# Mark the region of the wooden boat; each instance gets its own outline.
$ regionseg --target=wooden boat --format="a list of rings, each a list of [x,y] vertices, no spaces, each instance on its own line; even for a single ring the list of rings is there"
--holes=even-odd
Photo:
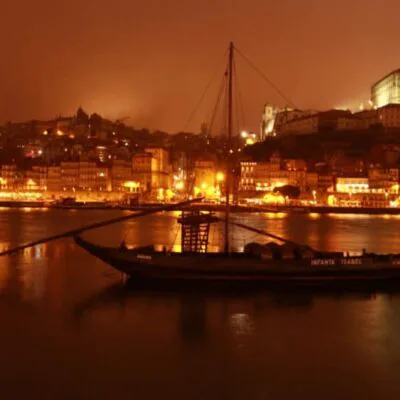
[[[171,287],[175,285],[196,286],[212,284],[234,286],[261,286],[265,287],[288,286],[314,287],[351,286],[363,285],[374,288],[378,285],[400,285],[400,255],[388,256],[380,256],[365,254],[361,257],[346,257],[341,253],[324,253],[313,250],[306,256],[300,252],[290,259],[279,257],[264,258],[263,254],[231,252],[229,243],[231,182],[232,176],[231,144],[232,130],[232,108],[233,44],[230,46],[227,76],[228,110],[227,116],[228,138],[226,182],[225,225],[225,237],[224,252],[218,253],[207,252],[209,225],[218,220],[212,213],[207,214],[197,211],[184,212],[180,221],[182,225],[182,253],[156,251],[153,246],[128,250],[124,246],[115,248],[105,247],[90,243],[79,235],[74,236],[76,243],[91,254],[137,281],[153,283]],[[291,242],[271,234],[267,235],[287,243]],[[235,225],[258,232],[257,230],[240,224]],[[299,244],[298,248],[305,248]]]
[[[91,254],[137,281],[152,282],[157,285],[163,284],[172,286],[177,284],[197,286],[216,284],[225,286],[268,287],[279,287],[283,286],[324,288],[365,286],[372,288],[384,286],[400,285],[400,254],[390,256],[368,255],[357,257],[349,257],[339,256],[330,258],[328,254],[320,254],[316,257],[307,259],[277,260],[266,260],[261,257],[253,256],[243,253],[212,253],[200,254],[168,253],[161,251],[156,251],[152,246],[133,249],[106,247],[93,244],[79,236],[75,236],[75,242]]]

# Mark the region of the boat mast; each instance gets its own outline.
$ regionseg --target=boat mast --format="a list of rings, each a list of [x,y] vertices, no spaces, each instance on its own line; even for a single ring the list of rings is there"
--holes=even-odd
[[[228,149],[227,160],[226,183],[226,198],[225,221],[225,253],[229,253],[230,248],[229,241],[229,226],[230,204],[230,198],[231,172],[231,161],[232,139],[232,120],[233,122],[232,108],[233,90],[232,92],[233,69],[234,47],[233,42],[230,42],[229,48],[228,75],[228,110],[227,117],[228,115],[227,125],[228,141],[227,145]]]

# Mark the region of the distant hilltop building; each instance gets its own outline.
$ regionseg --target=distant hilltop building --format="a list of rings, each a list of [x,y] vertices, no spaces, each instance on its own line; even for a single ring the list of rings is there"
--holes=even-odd
[[[312,110],[304,110],[296,109],[288,107],[282,108],[276,107],[270,104],[266,104],[264,107],[264,111],[262,116],[260,137],[262,141],[268,137],[272,137],[276,136],[280,134],[286,130],[286,125],[295,120],[302,118],[311,116],[317,113],[316,111]]]
[[[371,98],[366,107],[362,105],[359,112],[351,112],[350,110],[334,109],[325,111],[303,110],[286,107],[282,109],[267,103],[264,107],[261,123],[261,133],[260,137],[262,141],[270,137],[290,135],[305,135],[330,132],[351,131],[362,131],[370,128],[379,126],[385,129],[396,129],[400,128],[400,68],[385,76],[374,84],[371,89]]]
[[[389,104],[400,104],[400,69],[398,69],[385,76],[373,85],[371,89],[371,100],[374,106],[379,108],[385,106]]]

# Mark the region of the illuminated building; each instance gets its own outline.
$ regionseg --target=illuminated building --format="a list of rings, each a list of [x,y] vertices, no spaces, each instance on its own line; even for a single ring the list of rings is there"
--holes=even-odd
[[[1,168],[2,188],[3,187],[9,190],[17,189],[18,179],[17,166],[13,164],[10,165],[2,165]]]
[[[369,181],[367,177],[338,177],[336,183],[336,191],[339,193],[346,193],[369,192]]]
[[[61,167],[59,166],[49,166],[47,169],[47,189],[50,191],[58,191],[62,190],[61,171]]]
[[[141,189],[145,192],[151,192],[152,186],[152,171],[156,169],[156,161],[150,153],[144,152],[133,154],[132,163],[132,176],[133,180],[139,182]]]
[[[285,161],[284,162],[287,170],[298,171],[303,171],[307,170],[307,162],[303,159],[285,159]]]
[[[311,134],[321,132],[340,131],[364,129],[365,125],[364,121],[347,110],[330,110],[326,111],[293,118],[284,122],[280,125],[279,132],[282,135],[291,134],[298,135]]]
[[[132,181],[132,167],[130,162],[123,160],[114,160],[111,169],[111,174],[112,190],[117,192],[120,191],[129,191],[129,188],[125,187],[125,182]]]
[[[282,134],[286,133],[287,129],[287,125],[292,121],[298,120],[307,117],[311,117],[318,112],[311,110],[304,110],[294,109],[287,107],[281,110],[277,110],[274,120],[273,136]],[[304,130],[304,125],[302,129]]]
[[[376,143],[372,148],[370,152],[370,158],[372,163],[376,164],[380,164],[388,166],[397,166],[400,159],[400,145],[395,143],[391,144],[381,143]]]
[[[327,201],[327,205],[331,206],[346,207],[356,207],[379,208],[386,208],[391,206],[391,204],[394,204],[395,200],[393,196],[389,196],[384,193],[369,193],[362,192],[358,193],[338,193],[329,196]]]
[[[354,115],[363,120],[365,130],[369,127],[379,125],[385,128],[396,128],[400,127],[400,104],[387,104],[387,105],[369,110],[365,110],[354,114]]]
[[[56,129],[56,122],[54,121],[33,121],[34,132],[38,135],[48,136],[49,135]]]
[[[367,129],[372,126],[376,125],[379,123],[379,119],[378,112],[376,109],[365,109],[367,110],[362,110],[358,112],[353,113],[353,116],[358,118],[362,121],[361,125],[363,129]]]
[[[288,184],[290,185],[299,187],[302,191],[305,190],[306,186],[306,177],[307,173],[306,170],[298,170],[294,169],[296,170],[288,170],[287,173]]]
[[[265,140],[266,137],[274,136],[276,135],[275,128],[275,124],[276,116],[280,110],[276,107],[275,107],[270,104],[266,104],[264,107],[264,111],[262,117],[261,125],[260,136],[261,141]]]
[[[323,173],[319,172],[321,173],[318,173],[317,186],[317,190],[321,192],[325,192],[332,189],[334,186],[334,178],[332,174],[327,172]]]
[[[97,158],[98,158],[100,162],[104,162],[107,160],[108,156],[108,150],[106,146],[97,146],[96,148],[96,152]]]
[[[274,153],[270,158],[269,161],[261,162],[245,161],[241,162],[240,181],[239,187],[241,191],[270,191],[275,187],[287,185],[289,181],[288,178],[288,171],[281,169],[281,159],[278,153]]]
[[[111,191],[112,189],[111,181],[110,172],[109,168],[101,166],[97,166],[96,169],[96,185],[95,190],[102,191]]]
[[[145,149],[145,153],[150,153],[155,161],[156,162],[152,162],[152,189],[157,190],[161,188],[163,189],[167,189],[171,186],[170,184],[171,172],[171,168],[169,160],[169,152],[166,148],[160,147],[149,147]]]
[[[47,167],[45,166],[33,166],[31,170],[26,171],[26,183],[27,189],[32,190],[36,190],[43,191],[47,189]]]
[[[37,158],[42,156],[43,154],[43,148],[41,144],[39,143],[28,143],[24,144],[24,152],[23,150],[24,157],[29,158]]]
[[[375,168],[373,167],[368,169],[368,175],[369,185],[371,189],[385,189],[390,192],[398,193],[399,185],[399,168],[378,168],[380,167]]]
[[[194,182],[194,186],[198,189],[199,193],[205,193],[209,190],[216,187],[217,179],[216,172],[216,164],[214,160],[208,159],[203,159],[201,160],[196,160],[194,164],[194,175],[195,179]]]
[[[81,161],[79,164],[79,181],[77,187],[82,190],[87,190],[89,189],[94,190],[98,188],[96,188],[97,178],[97,167],[95,162]]]
[[[311,191],[317,190],[318,188],[319,178],[319,174],[316,172],[307,172],[306,175],[306,190]]]
[[[371,91],[371,100],[374,106],[379,108],[385,106],[389,104],[400,104],[400,69],[393,71],[381,79],[372,86]]]
[[[62,184],[61,185],[63,190],[75,190],[78,188],[79,184],[79,162],[61,162],[61,180]]]
[[[378,116],[378,123],[384,127],[391,128],[393,128],[400,127],[400,104],[390,104],[380,108],[377,110]]]

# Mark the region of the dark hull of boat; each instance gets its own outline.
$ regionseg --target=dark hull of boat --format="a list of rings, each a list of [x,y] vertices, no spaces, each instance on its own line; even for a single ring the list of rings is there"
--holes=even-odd
[[[341,265],[338,260],[338,266],[310,265],[310,260],[283,260],[277,261],[248,258],[242,253],[226,255],[221,254],[207,255],[194,254],[190,255],[175,254],[171,255],[153,251],[148,248],[141,248],[133,250],[126,250],[95,245],[79,237],[75,237],[75,242],[81,247],[94,256],[130,277],[131,284],[151,288],[177,288],[181,287],[190,288],[210,287],[217,288],[221,287],[263,289],[292,288],[335,289],[390,290],[400,288],[400,267],[397,260],[386,259],[375,261],[366,258],[361,265]]]

